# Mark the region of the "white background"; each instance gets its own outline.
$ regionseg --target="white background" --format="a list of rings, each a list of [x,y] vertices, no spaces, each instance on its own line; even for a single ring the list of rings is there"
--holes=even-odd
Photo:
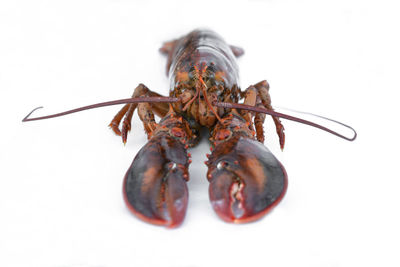
[[[245,1],[53,1],[4,1],[0,2],[0,114],[1,118],[0,159],[0,266],[86,266],[160,266],[183,267],[212,266],[400,266],[399,253],[400,230],[399,207],[400,200],[398,99],[400,67],[399,10],[396,1],[365,1],[349,0],[329,1],[295,0]],[[178,37],[198,27],[208,27],[222,35],[227,42],[243,47],[247,52],[239,61],[242,88],[264,79],[270,81],[273,104],[321,114],[350,124],[358,130],[359,137],[353,144],[300,124],[285,122],[287,139],[285,150],[281,153],[271,119],[266,122],[266,144],[285,166],[289,176],[289,187],[286,197],[274,211],[257,222],[243,225],[233,225],[222,222],[214,213],[208,199],[208,185],[204,160],[209,147],[206,140],[190,151],[193,156],[189,186],[189,205],[185,221],[179,229],[171,230],[146,224],[130,214],[122,199],[122,179],[134,156],[146,141],[142,125],[135,115],[133,130],[125,146],[106,126],[120,107],[98,109],[51,120],[22,124],[21,120],[34,106],[45,106],[35,115],[43,115],[97,102],[129,97],[138,83],[143,82],[151,89],[166,95],[169,83],[164,73],[166,59],[157,52],[163,41]]]

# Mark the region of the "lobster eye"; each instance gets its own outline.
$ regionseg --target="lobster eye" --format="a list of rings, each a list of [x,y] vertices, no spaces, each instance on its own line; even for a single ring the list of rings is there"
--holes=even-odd
[[[188,76],[190,80],[191,78],[191,80],[195,78],[196,76],[196,71],[194,67],[191,67],[188,72]]]
[[[207,79],[211,79],[209,78],[213,79],[215,76],[216,69],[214,64],[212,62],[207,68],[205,75]]]
[[[211,72],[209,73],[215,73],[216,69],[215,65],[212,61],[207,67],[207,73]]]

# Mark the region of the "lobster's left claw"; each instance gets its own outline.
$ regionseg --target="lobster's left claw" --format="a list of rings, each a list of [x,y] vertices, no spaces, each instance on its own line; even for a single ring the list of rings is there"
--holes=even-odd
[[[287,176],[284,168],[268,149],[260,143],[244,136],[234,135],[229,140],[219,143],[214,149],[207,164],[209,168],[207,176],[210,182],[209,193],[212,206],[219,217],[228,222],[240,223],[253,221],[261,217],[278,204],[285,194],[287,187]]]
[[[125,201],[129,209],[137,216],[141,219],[147,222],[158,225],[163,225],[170,228],[177,227],[182,223],[186,213],[188,198],[188,191],[186,183],[188,179],[188,166],[190,162],[184,145],[172,137],[167,134],[161,133],[153,138],[140,150],[126,174],[124,181],[123,191]]]

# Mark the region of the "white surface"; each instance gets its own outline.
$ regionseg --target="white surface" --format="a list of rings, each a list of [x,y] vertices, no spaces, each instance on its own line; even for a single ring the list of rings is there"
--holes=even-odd
[[[176,267],[215,266],[399,266],[399,227],[400,179],[398,167],[399,132],[398,128],[399,54],[399,22],[397,1],[185,1],[104,1],[1,1],[0,6],[0,112],[1,116],[0,159],[0,266],[172,266]],[[308,127],[285,121],[287,140],[284,152],[280,152],[277,139],[270,119],[266,124],[267,145],[285,166],[289,176],[289,187],[286,197],[274,211],[260,221],[243,225],[233,225],[222,222],[214,213],[209,203],[204,161],[208,148],[206,140],[190,151],[192,156],[189,206],[185,222],[179,229],[169,230],[144,223],[129,213],[122,200],[122,179],[134,156],[146,141],[142,126],[135,115],[133,131],[125,148],[106,126],[119,108],[111,107],[90,111],[52,120],[22,124],[21,119],[34,107],[42,105],[46,108],[35,114],[42,115],[97,102],[129,97],[137,84],[143,81],[149,88],[164,94],[168,93],[168,81],[164,74],[166,60],[157,51],[162,42],[182,35],[202,25],[219,32],[229,43],[244,47],[246,54],[239,60],[242,88],[266,78],[270,82],[273,104],[313,112],[349,123],[358,130],[359,137],[353,144]]]

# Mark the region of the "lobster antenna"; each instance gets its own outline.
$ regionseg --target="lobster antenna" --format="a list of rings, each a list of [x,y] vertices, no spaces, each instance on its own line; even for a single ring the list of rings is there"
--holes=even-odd
[[[233,103],[223,102],[214,102],[213,104],[216,106],[226,108],[242,109],[256,112],[260,113],[264,113],[272,116],[279,117],[285,119],[294,121],[314,127],[330,133],[348,141],[354,141],[357,136],[357,132],[350,126],[332,119],[310,113],[304,112],[298,112],[304,114],[313,115],[333,122],[343,126],[353,131],[354,135],[350,138],[340,134],[337,132],[316,123],[303,119],[282,113],[281,113],[263,108],[256,107],[244,104]]]
[[[124,104],[131,103],[171,103],[180,101],[180,98],[168,97],[141,97],[137,98],[130,98],[103,102],[86,106],[58,113],[45,116],[37,117],[33,118],[29,118],[32,113],[38,109],[42,108],[44,107],[38,107],[32,110],[21,122],[24,122],[47,119],[58,117],[86,110],[102,107],[114,105]]]

